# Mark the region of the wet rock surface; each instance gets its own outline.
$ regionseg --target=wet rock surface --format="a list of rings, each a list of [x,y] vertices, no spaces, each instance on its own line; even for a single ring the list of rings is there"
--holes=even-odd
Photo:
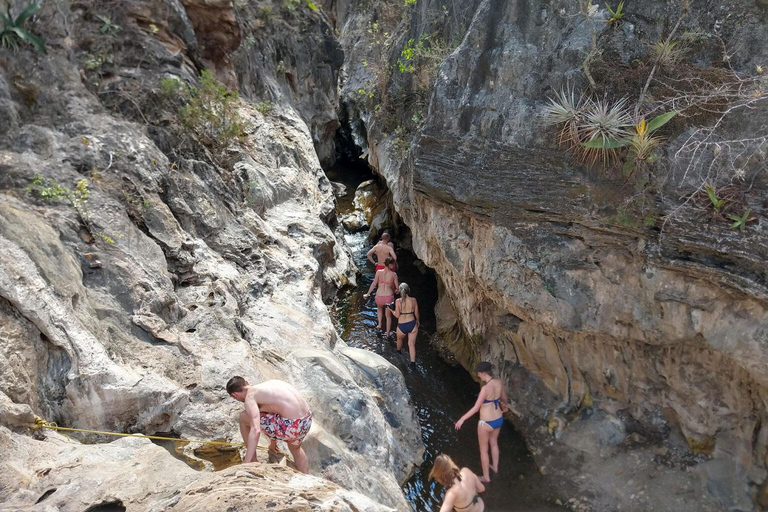
[[[54,510],[78,512],[83,510],[162,511],[276,510],[291,511],[329,510],[379,512],[395,510],[383,506],[360,494],[348,491],[321,478],[301,474],[289,468],[255,463],[237,466],[218,472],[198,472],[178,460],[171,458],[165,450],[144,439],[128,438],[96,446],[85,446],[55,434],[47,435],[44,441],[13,435],[6,429],[0,426],[0,446],[11,462],[0,478],[4,510]],[[23,478],[27,483],[21,489],[17,484]]]
[[[16,509],[32,509],[49,487],[71,482],[71,494],[56,491],[45,500],[61,499],[63,510],[84,510],[117,500],[130,510],[143,510],[162,497],[159,510],[216,510],[216,488],[233,507],[281,504],[276,510],[407,510],[400,484],[421,460],[419,426],[399,373],[381,369],[381,379],[370,379],[348,355],[331,322],[326,304],[340,287],[355,282],[355,268],[336,233],[333,188],[320,167],[317,151],[332,156],[337,97],[335,85],[342,55],[322,15],[304,7],[291,11],[280,4],[146,0],[105,6],[95,1],[64,6],[45,5],[31,27],[46,27],[47,56],[25,49],[0,57],[0,102],[10,115],[0,147],[0,423],[16,430],[3,432],[4,445],[39,451],[47,466],[34,466],[21,448],[3,450],[2,461],[14,470],[4,473],[0,502],[12,499]],[[314,412],[314,425],[305,443],[312,473],[369,496],[353,495],[317,478],[299,477],[290,470],[257,465],[215,476],[196,473],[159,448],[128,441],[92,446],[29,439],[33,413],[64,426],[127,432],[168,432],[185,437],[240,441],[236,417],[242,406],[227,396],[223,384],[236,373],[254,382],[277,377],[300,388]],[[243,132],[230,140],[190,129],[179,117],[179,89],[171,77],[200,88],[199,70],[208,66],[220,83],[240,88],[242,99],[235,99]],[[97,480],[98,468],[115,457],[115,481]],[[271,491],[253,494],[242,487],[263,480],[274,481]],[[96,14],[107,17],[121,28],[103,31]],[[75,436],[85,441],[103,443],[111,439],[98,436]],[[167,480],[147,481],[167,465]],[[88,459],[88,467],[70,464],[70,458]],[[38,469],[58,478],[50,482],[36,473]]]

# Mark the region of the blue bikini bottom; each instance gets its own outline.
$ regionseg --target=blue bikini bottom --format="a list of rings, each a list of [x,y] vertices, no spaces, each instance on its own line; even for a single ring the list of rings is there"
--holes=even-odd
[[[408,334],[413,331],[414,328],[416,324],[416,320],[415,319],[405,323],[400,323],[399,322],[398,327],[402,333],[407,334]]]
[[[499,428],[502,426],[503,422],[503,417],[499,417],[498,419],[494,420],[487,421],[485,420],[480,420],[484,423],[488,425],[494,429],[494,430]]]

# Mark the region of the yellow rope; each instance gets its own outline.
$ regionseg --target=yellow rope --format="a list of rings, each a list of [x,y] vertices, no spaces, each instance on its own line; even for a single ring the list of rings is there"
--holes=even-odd
[[[58,426],[55,422],[49,422],[41,418],[36,416],[35,421],[35,425],[31,428],[34,430],[47,429],[59,431],[67,431],[88,433],[124,437],[134,437],[175,442],[182,442],[208,444],[213,445],[222,446],[239,447],[244,446],[244,443],[237,443],[221,441],[212,441],[154,436],[139,434],[130,434],[106,431],[101,431],[62,427]]]

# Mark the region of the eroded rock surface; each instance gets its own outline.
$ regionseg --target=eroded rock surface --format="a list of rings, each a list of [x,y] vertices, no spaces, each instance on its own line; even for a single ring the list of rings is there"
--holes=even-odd
[[[543,458],[552,442],[545,433],[552,413],[561,413],[564,422],[595,423],[585,412],[599,408],[620,423],[625,435],[636,433],[649,445],[679,441],[691,460],[736,461],[738,486],[717,471],[707,471],[690,505],[736,510],[755,496],[764,477],[768,386],[766,249],[765,190],[761,143],[743,145],[747,157],[728,152],[735,168],[707,167],[712,157],[732,148],[722,146],[692,160],[688,142],[717,123],[717,117],[687,117],[668,129],[660,155],[650,217],[637,223],[624,220],[622,206],[647,199],[616,169],[587,169],[557,146],[557,133],[541,121],[542,106],[561,88],[589,89],[582,65],[590,47],[590,26],[595,28],[602,54],[592,66],[598,94],[638,96],[649,73],[647,46],[668,36],[681,14],[677,5],[646,2],[630,6],[622,23],[606,23],[610,13],[598,4],[591,22],[579,14],[577,2],[475,1],[459,5],[425,1],[409,8],[382,1],[363,13],[347,2],[329,2],[348,55],[343,97],[356,139],[391,190],[395,209],[412,232],[414,251],[441,278],[442,298],[437,313],[444,343],[468,369],[480,360],[490,360],[506,379],[523,415],[517,422]],[[768,48],[758,35],[766,32],[765,8],[751,2],[712,4],[693,1],[679,34],[699,31],[735,50],[726,57],[733,71],[755,83],[754,98],[763,98],[767,85],[754,68],[768,56]],[[756,218],[743,235],[702,205],[695,192],[719,179],[718,186],[735,186]],[[723,73],[721,50],[700,39],[688,48],[675,73],[660,71],[649,90],[657,97],[677,78]],[[751,109],[733,112],[709,141],[733,141],[765,136],[766,101],[758,100]],[[611,434],[596,435],[596,424],[573,427],[574,447],[584,441],[594,448],[589,460],[626,456],[626,450],[659,461],[657,456]],[[599,496],[609,496],[615,479],[601,478],[618,468],[591,462],[571,474]],[[589,505],[600,510],[637,507],[628,497]],[[602,437],[619,441],[624,451],[599,454]]]
[[[10,462],[0,476],[0,496],[3,510],[79,512],[97,507],[101,510],[123,510],[127,512],[204,511],[241,510],[318,511],[322,510],[378,512],[394,510],[378,504],[363,495],[345,490],[318,477],[300,474],[289,468],[256,464],[236,466],[216,473],[195,471],[183,462],[170,457],[167,451],[144,439],[128,438],[95,446],[85,446],[55,434],[47,435],[44,442],[15,434],[0,426],[0,446]]]
[[[355,269],[342,242],[337,241],[333,189],[320,167],[316,150],[332,155],[340,50],[320,12],[269,2],[250,3],[145,0],[106,6],[94,1],[63,6],[46,3],[29,27],[44,31],[49,53],[41,56],[28,48],[0,57],[0,105],[9,114],[0,145],[0,377],[2,422],[20,434],[4,434],[5,444],[28,445],[88,459],[93,476],[115,445],[123,480],[113,482],[115,497],[141,511],[154,499],[197,481],[201,487],[167,506],[185,510],[214,507],[215,497],[199,499],[203,488],[223,487],[228,503],[245,503],[249,495],[237,490],[240,483],[267,478],[280,483],[258,499],[279,501],[283,510],[377,510],[381,507],[314,478],[254,466],[209,478],[185,469],[162,450],[128,441],[97,447],[32,442],[22,435],[32,412],[63,426],[146,433],[171,431],[184,437],[238,440],[237,413],[242,406],[228,397],[222,386],[236,373],[254,382],[275,377],[292,382],[303,391],[315,415],[306,446],[313,474],[329,478],[390,508],[408,509],[400,485],[423,456],[418,423],[398,371],[384,368],[381,379],[370,377],[348,355],[331,322],[326,304],[338,288],[354,281]],[[213,76],[243,92],[237,105],[243,134],[230,140],[204,141],[179,115],[176,78],[198,87],[199,69],[214,61]],[[19,450],[3,450],[2,460],[27,476],[12,474],[2,493],[14,492],[15,507],[30,510],[45,491]],[[148,466],[138,478],[128,461],[173,467],[154,495],[138,495],[146,479],[158,471]],[[64,509],[84,510],[109,497],[103,483],[91,485]],[[78,467],[70,467],[54,485],[88,480]],[[53,457],[46,467],[56,476],[67,458]],[[98,14],[120,27],[103,31]],[[368,367],[386,367],[372,355]]]

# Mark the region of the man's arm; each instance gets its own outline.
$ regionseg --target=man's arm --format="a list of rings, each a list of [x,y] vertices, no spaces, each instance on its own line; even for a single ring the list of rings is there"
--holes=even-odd
[[[396,262],[397,258],[396,254],[392,246],[387,245],[388,250],[389,248],[389,254]]]
[[[366,254],[367,259],[373,264],[376,265],[376,263],[371,256],[373,253],[375,249],[375,246],[369,250]]]
[[[260,412],[255,397],[247,396],[245,402],[245,407],[246,413],[250,416],[251,424],[246,443],[246,455],[243,462],[246,463],[257,461],[257,450],[260,433]]]

